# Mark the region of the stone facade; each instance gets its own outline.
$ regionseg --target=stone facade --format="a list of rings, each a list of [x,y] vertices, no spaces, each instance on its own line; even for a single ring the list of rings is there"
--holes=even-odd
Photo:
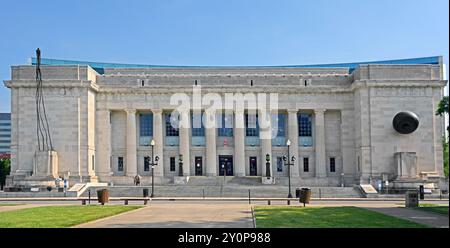
[[[233,176],[244,177],[249,176],[266,177],[266,153],[271,155],[270,174],[278,180],[288,177],[286,165],[278,168],[277,159],[289,153],[285,141],[290,139],[289,154],[296,158],[291,169],[291,178],[310,186],[335,186],[373,183],[377,178],[400,182],[396,153],[416,153],[417,176],[408,177],[409,182],[423,182],[431,179],[420,175],[443,178],[442,148],[441,141],[444,131],[444,119],[434,114],[441,97],[446,84],[443,71],[443,63],[406,65],[361,64],[354,71],[346,68],[237,67],[123,68],[104,68],[100,74],[88,65],[45,65],[41,67],[47,112],[50,124],[54,147],[58,154],[58,172],[60,176],[69,175],[77,181],[90,181],[111,182],[118,184],[132,184],[134,175],[140,174],[145,182],[151,181],[151,170],[145,170],[145,157],[150,156],[152,148],[140,136],[140,114],[151,113],[155,155],[160,159],[154,169],[155,183],[173,183],[179,172],[179,157],[183,157],[182,176],[220,176],[220,156],[232,156]],[[244,111],[232,111],[235,126],[232,137],[218,137],[216,128],[205,128],[205,145],[193,145],[192,129],[180,127],[177,139],[169,139],[166,135],[165,116],[175,108],[169,101],[174,93],[184,93],[192,97],[194,85],[200,85],[202,94],[213,93],[223,96],[227,93],[278,93],[278,112],[286,115],[286,133],[282,143],[274,139],[263,139],[255,144],[248,145],[244,128],[238,128],[237,123],[244,124]],[[35,66],[12,66],[12,79],[4,82],[11,89],[12,111],[12,174],[10,184],[18,185],[32,182],[34,158],[36,153]],[[401,111],[411,111],[419,115],[420,125],[416,131],[407,135],[397,133],[392,126],[392,118]],[[298,118],[299,113],[310,114],[312,125],[312,143],[306,146],[302,145],[303,140],[299,137]],[[251,162],[256,157],[256,165]],[[304,163],[308,163],[307,171]]]

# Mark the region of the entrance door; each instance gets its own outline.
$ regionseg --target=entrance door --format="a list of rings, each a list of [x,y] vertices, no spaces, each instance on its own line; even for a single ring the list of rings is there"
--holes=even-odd
[[[233,156],[219,156],[219,176],[224,176],[224,174],[227,176],[233,176]]]
[[[255,157],[251,157],[249,158],[250,176],[257,176],[257,158]]]
[[[195,176],[202,176],[203,172],[202,174],[202,167],[203,169],[202,162],[202,157],[195,157]]]

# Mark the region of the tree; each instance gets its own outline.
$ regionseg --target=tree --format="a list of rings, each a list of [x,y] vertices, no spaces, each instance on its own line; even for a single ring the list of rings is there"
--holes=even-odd
[[[436,114],[440,116],[444,115],[449,113],[449,96],[444,96],[444,97],[440,102],[438,106],[438,108]]]
[[[443,143],[444,165],[444,174],[447,179],[449,176],[449,142],[444,140],[443,139]]]
[[[444,159],[443,157],[444,163],[444,171],[445,177],[447,177],[448,179],[449,173],[449,143],[446,137],[446,135],[444,135],[443,140],[443,151]],[[443,116],[448,115],[449,111],[449,98],[448,96],[444,96],[444,97],[440,102],[438,106],[438,108],[436,112],[436,115]],[[449,126],[448,126],[446,131],[450,132]]]
[[[449,111],[449,96],[444,96],[444,97],[440,102],[438,106],[438,108],[435,115],[442,116],[448,115]],[[447,127],[447,131],[449,131],[450,133],[449,127]]]
[[[2,158],[4,157],[0,158],[0,189],[3,190],[3,186],[5,185],[6,180],[6,176],[10,174],[10,158]]]

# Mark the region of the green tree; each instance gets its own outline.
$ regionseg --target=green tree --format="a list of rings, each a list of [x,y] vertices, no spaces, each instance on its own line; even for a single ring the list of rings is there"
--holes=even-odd
[[[449,113],[449,96],[444,96],[444,97],[440,102],[438,106],[438,108],[436,112],[437,115],[441,116]]]
[[[6,176],[10,174],[10,159],[8,158],[0,158],[0,189],[3,190],[3,186],[5,185],[6,177]]]
[[[443,139],[443,143],[444,165],[444,174],[447,179],[449,176],[449,142],[444,140]]]
[[[444,159],[443,157],[444,163],[444,171],[445,177],[447,177],[448,179],[449,173],[449,143],[446,137],[446,135],[444,135],[443,140],[443,151]],[[444,96],[444,97],[440,102],[438,106],[438,108],[436,112],[436,115],[443,116],[448,115],[449,111],[449,96]],[[449,126],[448,126],[446,131],[450,132]]]

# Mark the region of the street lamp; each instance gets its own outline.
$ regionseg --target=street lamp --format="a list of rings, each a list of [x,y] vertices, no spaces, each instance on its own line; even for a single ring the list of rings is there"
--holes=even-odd
[[[182,177],[183,175],[183,155],[181,154],[179,154],[179,176]]]
[[[270,154],[266,154],[266,175],[267,179],[270,179],[271,177],[270,162]]]
[[[288,198],[292,198],[291,189],[291,171],[290,167],[294,165],[295,157],[295,156],[290,157],[290,149],[291,141],[288,139],[286,143],[286,144],[288,148],[288,156],[283,156],[283,159],[285,163],[285,166],[288,166],[288,179],[289,189]]]
[[[226,174],[225,167],[225,163],[224,161],[222,165],[221,165],[223,173],[224,179],[224,184],[226,181]]]
[[[152,180],[152,187],[151,196],[149,197],[153,198],[154,196],[154,168],[157,163],[159,159],[159,157],[158,156],[154,157],[154,151],[155,141],[152,139],[150,144],[152,149],[151,150],[151,161],[150,166],[151,164]]]

